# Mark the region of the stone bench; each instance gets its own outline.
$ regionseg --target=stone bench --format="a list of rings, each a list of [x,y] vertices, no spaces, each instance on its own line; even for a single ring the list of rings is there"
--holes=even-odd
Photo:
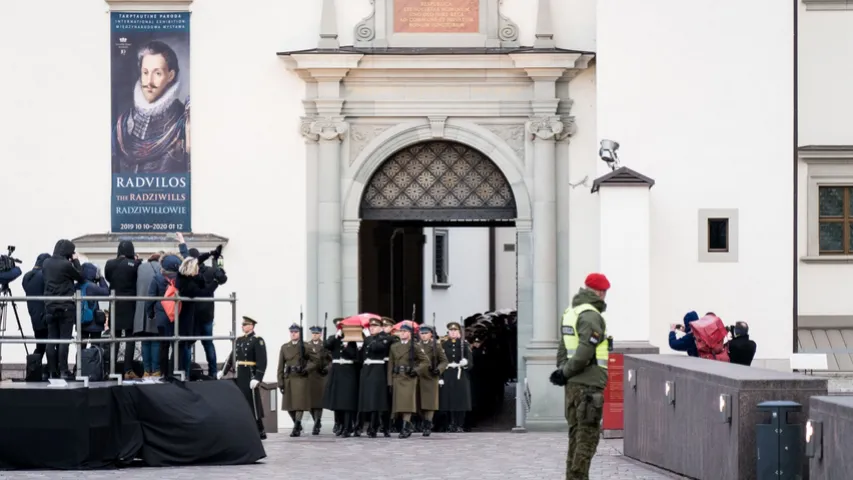
[[[757,478],[756,424],[767,422],[767,414],[758,411],[757,405],[763,401],[786,400],[803,404],[803,414],[790,414],[789,423],[805,424],[810,396],[827,395],[827,379],[744,366],[704,359],[670,355],[626,355],[624,368],[624,454],[635,459],[691,478],[720,480]],[[722,418],[720,411],[721,394],[731,404],[731,422]]]
[[[815,428],[812,441],[818,449],[817,455],[809,460],[809,480],[829,480],[849,478],[853,475],[853,426],[853,396],[815,396],[810,399],[809,408],[809,419]]]

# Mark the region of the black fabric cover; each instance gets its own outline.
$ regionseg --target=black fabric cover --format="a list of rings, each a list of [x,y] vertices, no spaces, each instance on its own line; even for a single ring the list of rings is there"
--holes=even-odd
[[[82,388],[0,388],[0,469],[50,469],[73,470],[123,466],[140,457],[147,466],[215,465],[237,465],[254,463],[266,456],[254,421],[245,404],[245,399],[232,380],[207,382],[147,384]]]

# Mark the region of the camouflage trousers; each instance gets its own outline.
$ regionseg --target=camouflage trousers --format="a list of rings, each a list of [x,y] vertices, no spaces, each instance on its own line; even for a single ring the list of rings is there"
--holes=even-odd
[[[568,453],[566,461],[566,480],[588,480],[591,461],[596,452],[600,437],[603,411],[603,389],[578,385],[569,383],[565,388],[566,400],[566,417],[569,428],[569,440]]]

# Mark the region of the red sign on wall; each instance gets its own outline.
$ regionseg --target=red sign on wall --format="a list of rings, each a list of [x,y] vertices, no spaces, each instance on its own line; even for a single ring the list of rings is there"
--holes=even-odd
[[[608,380],[604,395],[603,430],[622,430],[624,425],[623,418],[623,403],[624,387],[623,383],[624,369],[624,359],[623,354],[616,354],[610,353],[608,363]]]

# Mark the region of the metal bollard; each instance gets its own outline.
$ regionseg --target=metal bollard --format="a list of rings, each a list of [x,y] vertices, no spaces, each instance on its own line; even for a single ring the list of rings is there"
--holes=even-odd
[[[803,425],[788,423],[788,413],[802,412],[802,405],[798,403],[789,401],[769,401],[758,404],[759,411],[769,412],[771,416],[770,423],[756,425],[757,465],[757,480],[798,480],[803,478]]]

